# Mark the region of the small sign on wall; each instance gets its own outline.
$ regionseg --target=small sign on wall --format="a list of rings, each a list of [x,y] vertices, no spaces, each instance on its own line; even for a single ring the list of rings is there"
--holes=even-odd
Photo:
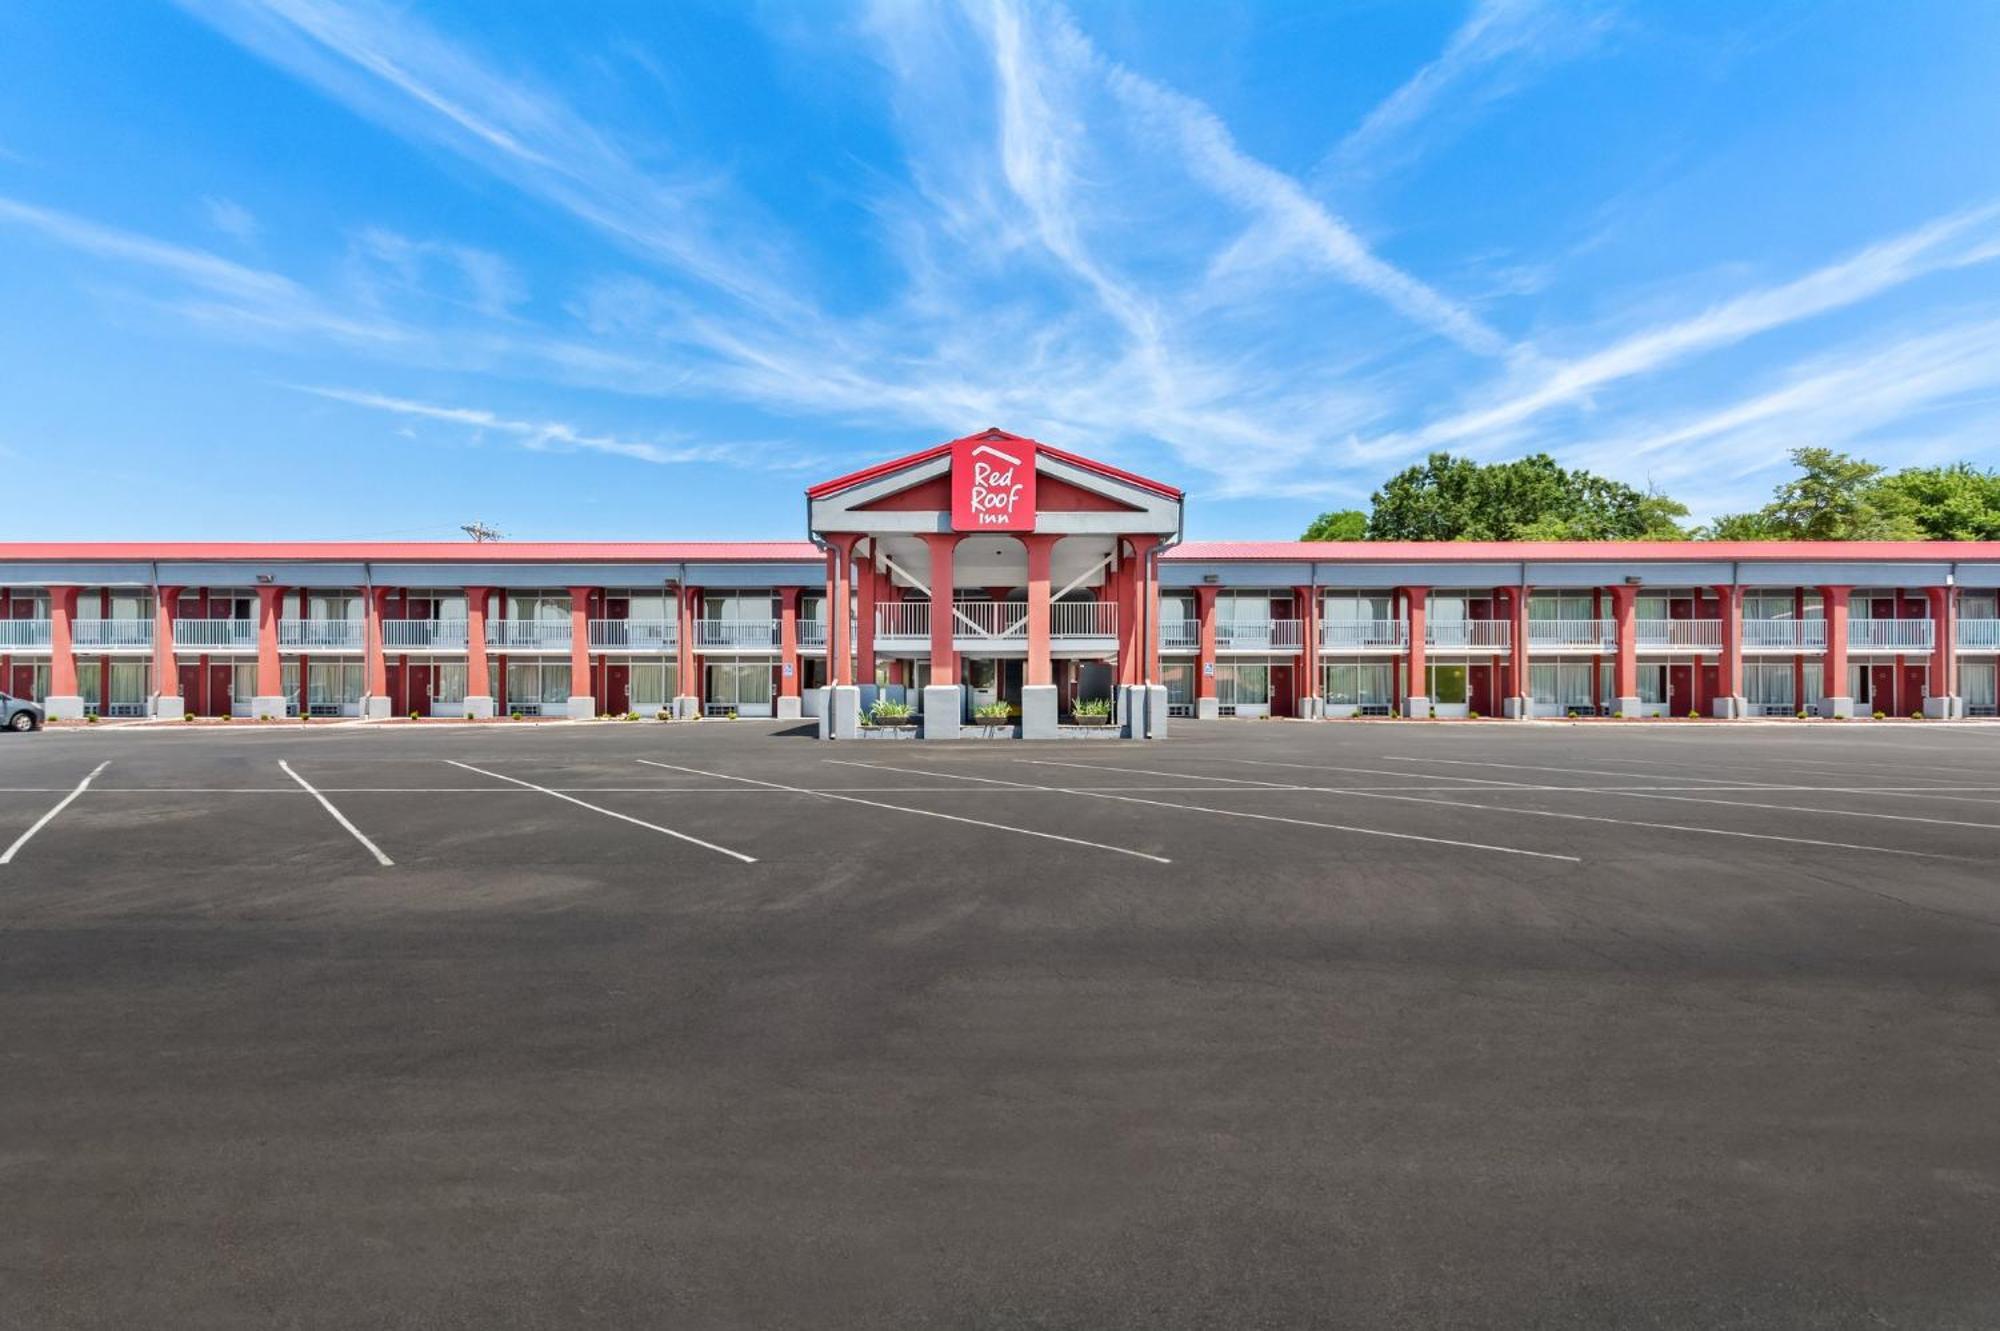
[[[1010,436],[975,436],[955,441],[952,452],[952,524],[955,531],[1034,531],[1036,519],[1035,454],[1033,441]]]
[[[787,662],[782,665],[782,674],[784,678],[792,678],[796,672],[793,663]]]
[[[1212,662],[1203,662],[1203,674],[1207,677],[1213,677],[1215,672],[1215,664]]]

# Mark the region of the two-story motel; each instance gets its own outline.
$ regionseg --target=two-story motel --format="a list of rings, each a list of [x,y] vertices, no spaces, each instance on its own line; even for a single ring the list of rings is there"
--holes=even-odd
[[[1408,543],[1184,542],[1179,489],[995,429],[810,487],[807,542],[319,543],[0,543],[0,688],[44,701],[52,716],[593,716],[608,713],[819,717],[823,734],[847,736],[877,697],[909,702],[929,736],[953,736],[979,703],[1013,703],[1024,737],[1063,735],[1078,701],[1107,699],[1124,734],[1162,735],[1171,716],[1522,716],[1995,715],[2000,639],[2000,543]]]

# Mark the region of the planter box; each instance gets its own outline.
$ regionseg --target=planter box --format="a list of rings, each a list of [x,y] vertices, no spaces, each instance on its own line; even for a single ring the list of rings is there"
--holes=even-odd
[[[919,726],[913,721],[909,723],[891,725],[863,724],[858,729],[858,737],[864,740],[888,741],[893,740],[915,740],[919,732]]]
[[[1110,715],[1100,716],[1090,716],[1072,715],[1063,724],[1072,726],[1085,727],[1110,727],[1113,723],[1113,719]]]

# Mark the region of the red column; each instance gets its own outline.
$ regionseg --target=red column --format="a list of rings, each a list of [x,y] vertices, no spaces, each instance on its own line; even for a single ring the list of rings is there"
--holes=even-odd
[[[952,533],[927,533],[924,537],[930,556],[931,685],[957,684],[954,648],[954,621],[952,611],[955,548],[960,537]]]
[[[72,627],[76,614],[79,592],[77,587],[50,587],[51,645],[49,697],[78,697],[78,685]]]
[[[867,558],[856,560],[856,598],[858,603],[855,630],[856,677],[864,684],[875,684],[876,678],[875,645],[875,610],[879,576],[874,559],[874,543],[870,540]]]
[[[570,697],[593,695],[590,676],[591,660],[589,629],[592,587],[571,587],[569,591],[572,604],[570,658],[571,678]]]
[[[1305,698],[1320,698],[1322,691],[1321,672],[1319,666],[1319,598],[1311,586],[1294,587],[1295,603],[1301,624],[1302,645],[1300,657],[1304,677],[1296,691],[1300,716],[1310,715]]]
[[[1217,640],[1215,610],[1218,588],[1211,585],[1202,585],[1195,590],[1198,622],[1198,650],[1196,692],[1197,699],[1213,699],[1217,696],[1215,672],[1217,660]]]
[[[1052,633],[1052,577],[1053,549],[1060,536],[1049,534],[1031,534],[1021,538],[1026,549],[1027,575],[1028,654],[1025,665],[1024,684],[1030,686],[1051,685],[1053,681],[1051,637]]]
[[[263,584],[257,588],[259,609],[255,697],[274,698],[282,696],[283,690],[279,648],[279,622],[283,614],[283,588]]]
[[[1925,589],[1930,615],[1933,622],[1934,645],[1930,661],[1929,694],[1931,698],[1943,699],[1955,697],[1957,693],[1956,664],[1956,597],[1955,588],[1940,586]],[[1936,715],[1948,716],[1950,712],[1942,707]]]
[[[828,657],[831,682],[837,686],[851,686],[855,683],[851,633],[851,556],[857,537],[833,537],[829,554],[828,635]]]
[[[697,632],[695,612],[699,590],[691,587],[676,587],[676,613],[677,617],[676,650],[677,697],[700,698],[699,682],[695,654]]]
[[[1427,604],[1428,587],[1408,587],[1401,589],[1408,605],[1409,633],[1407,661],[1406,698],[1428,698],[1427,660],[1426,653]]]
[[[388,693],[386,651],[384,643],[383,622],[390,593],[387,589],[376,588],[368,594],[365,610],[364,658],[364,693],[368,698],[387,697]]]
[[[1723,699],[1737,700],[1743,698],[1742,614],[1741,588],[1734,584],[1719,584],[1714,587],[1718,602],[1720,645],[1718,656],[1718,693]],[[1733,709],[1736,704],[1732,701],[1729,705]],[[1727,714],[1736,715],[1733,710]]]
[[[1528,605],[1531,588],[1523,585],[1512,589],[1509,602],[1511,687],[1521,717],[1526,718],[1532,714],[1532,699]]]
[[[800,697],[800,661],[798,645],[798,614],[801,590],[795,586],[780,589],[780,697]]]
[[[483,587],[467,587],[465,591],[467,623],[466,666],[466,698],[491,698],[486,648],[487,617],[490,589]]]
[[[1614,669],[1614,707],[1620,700],[1635,698],[1637,694],[1636,647],[1636,586],[1621,583],[1608,589],[1611,597],[1616,637],[1616,655]]]
[[[180,588],[163,586],[156,589],[152,662],[155,695],[163,702],[179,699],[179,680],[173,642],[173,628]]]
[[[1822,693],[1827,698],[1847,698],[1851,714],[1851,698],[1848,681],[1848,653],[1849,586],[1825,586],[1820,589],[1823,601],[1827,640],[1823,658]]]
[[[1139,676],[1137,609],[1138,604],[1137,579],[1130,560],[1121,559],[1120,568],[1112,574],[1118,623],[1118,657],[1115,677],[1117,684],[1124,686],[1136,684]]]

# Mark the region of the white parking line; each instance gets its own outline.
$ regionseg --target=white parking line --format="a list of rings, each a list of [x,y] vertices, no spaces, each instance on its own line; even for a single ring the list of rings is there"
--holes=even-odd
[[[645,821],[620,812],[587,802],[565,793],[516,778],[493,772],[454,760],[444,760],[454,766],[550,796],[606,816],[692,844],[732,858],[746,864],[753,864],[758,861],[753,857],[676,830]]]
[[[1169,858],[1142,851],[1057,834],[1040,830],[860,798],[845,793],[811,789],[663,763],[652,760],[638,759],[643,764],[687,773],[743,782],[772,789],[961,823],[1048,840],[1102,850],[1164,864],[1172,863]]]
[[[308,793],[347,831],[384,867],[394,867],[394,862],[372,840],[363,833],[324,795],[310,784],[291,767],[287,761],[281,759],[278,766]]]
[[[1642,827],[1652,829],[1819,846],[1919,858],[1961,860],[1965,857],[1809,838],[1747,832],[1601,816],[1501,806],[1477,805],[1453,799],[1428,798],[1366,790],[1321,788],[1315,793],[1344,794],[1354,797],[1436,805],[1442,807]],[[1042,765],[1089,766],[1072,763],[1055,763],[1050,760],[1014,760]],[[1556,788],[1584,794],[1602,793],[1586,788]],[[1145,770],[1119,767],[1103,769],[1148,774]],[[1515,788],[1533,791],[1537,787]],[[1488,786],[1508,783],[1487,782]]]
[[[931,772],[918,774],[952,776],[962,780],[977,780],[1049,793],[1071,794],[1182,811],[1201,812],[1220,816],[1281,823],[1356,834],[1581,864],[1581,857],[1519,848],[1369,828],[1240,810],[1222,809],[1163,800],[1138,798],[1129,794],[1072,787],[1054,788],[1007,781],[995,778]],[[1212,779],[1267,790],[1300,789],[1231,778]],[[1020,759],[1014,761],[1035,765],[1088,767],[1092,765]],[[1106,767],[1101,770],[1124,771],[1149,775],[1176,775],[1128,768]],[[879,770],[911,771],[916,769],[883,768]],[[1190,789],[1189,794],[1204,793]]]
[[[1418,762],[1456,766],[1556,772],[1569,774],[1606,775],[1630,779],[1636,776],[1663,776],[1650,770],[1622,771],[1598,769],[1581,769],[1566,767],[1395,755],[1382,755],[1382,760],[1400,762]],[[1753,786],[1759,783],[1711,777],[1708,783],[1723,786]]]
[[[39,832],[88,789],[93,779],[108,766],[110,760],[102,762],[80,781],[78,785],[48,811],[9,846],[0,856],[0,865],[10,864],[18,852]]]

